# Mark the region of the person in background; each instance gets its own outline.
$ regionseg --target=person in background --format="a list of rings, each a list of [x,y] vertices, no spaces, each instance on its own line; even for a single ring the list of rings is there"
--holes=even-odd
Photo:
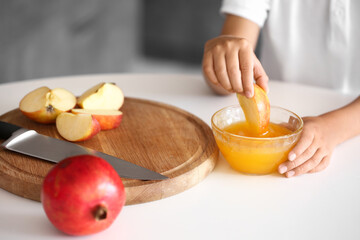
[[[223,0],[220,12],[226,17],[221,34],[217,37],[209,40],[205,43],[202,67],[204,77],[211,88],[218,94],[224,95],[236,92],[251,98],[254,94],[253,85],[254,81],[267,92],[269,78],[274,79],[318,86],[335,89],[344,93],[360,94],[360,49],[357,45],[360,41],[360,1],[352,0],[251,0]],[[355,136],[360,134],[360,96],[347,105],[318,116],[304,117],[304,126],[302,134],[297,144],[288,155],[288,160],[279,166],[278,171],[288,177],[321,171],[329,165],[332,152],[337,145]],[[259,39],[261,29],[261,39],[259,60],[254,52]]]

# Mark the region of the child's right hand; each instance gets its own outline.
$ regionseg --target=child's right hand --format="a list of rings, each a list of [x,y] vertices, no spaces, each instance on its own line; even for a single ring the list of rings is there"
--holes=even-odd
[[[233,92],[241,93],[248,97],[252,97],[254,92],[253,85],[253,80],[267,92],[268,90],[268,78],[260,62],[254,53],[252,46],[245,38],[241,38],[230,36],[219,36],[206,42],[204,50],[203,62],[202,65],[203,73],[207,81],[226,90],[230,93]]]

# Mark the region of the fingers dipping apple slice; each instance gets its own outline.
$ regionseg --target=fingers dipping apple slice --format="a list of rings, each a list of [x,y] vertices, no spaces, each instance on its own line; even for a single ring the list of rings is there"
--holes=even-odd
[[[22,113],[29,118],[37,122],[42,123],[53,123],[58,115],[63,112],[69,111],[71,109],[76,105],[76,97],[70,92],[62,88],[55,88],[51,90],[47,87],[41,87],[32,91],[23,97],[20,102],[19,107]]]
[[[241,107],[242,107],[246,120],[251,128],[256,134],[260,135],[266,133],[268,129],[270,118],[270,105],[269,100],[266,93],[262,88],[255,84],[254,85],[254,95],[252,98],[248,98],[245,96],[237,93],[237,97]]]
[[[85,92],[79,97],[77,102],[80,107],[84,109],[101,109],[118,110],[123,105],[124,99],[124,95],[122,91],[119,87],[112,83],[99,83]]]
[[[89,139],[96,135],[101,130],[99,122],[89,114],[75,114],[66,112],[59,115],[56,120],[56,127],[59,134],[65,139],[69,141],[75,142],[80,141],[84,141]]]
[[[99,123],[102,131],[103,130],[108,130],[116,128],[120,125],[122,118],[122,112],[117,110],[100,110],[80,109],[71,109],[72,113],[77,114],[91,114]]]

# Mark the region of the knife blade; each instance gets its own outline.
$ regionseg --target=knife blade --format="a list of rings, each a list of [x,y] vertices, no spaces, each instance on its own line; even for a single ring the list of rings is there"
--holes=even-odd
[[[163,180],[169,178],[158,173],[119,158],[88,148],[66,141],[54,138],[40,134],[35,131],[20,127],[16,125],[1,121],[0,122],[0,139],[7,140],[1,144],[5,149],[31,156],[52,162],[58,163],[60,161],[71,156],[87,154],[95,155],[104,159],[109,162],[119,175],[120,177],[144,180]]]

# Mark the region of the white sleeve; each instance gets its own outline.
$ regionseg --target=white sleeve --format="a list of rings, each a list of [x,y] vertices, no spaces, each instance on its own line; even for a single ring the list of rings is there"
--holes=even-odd
[[[268,14],[268,12],[270,8],[270,0],[223,0],[222,3],[220,11],[221,14],[229,14],[239,16],[250,20],[254,22],[261,27],[263,26]]]

